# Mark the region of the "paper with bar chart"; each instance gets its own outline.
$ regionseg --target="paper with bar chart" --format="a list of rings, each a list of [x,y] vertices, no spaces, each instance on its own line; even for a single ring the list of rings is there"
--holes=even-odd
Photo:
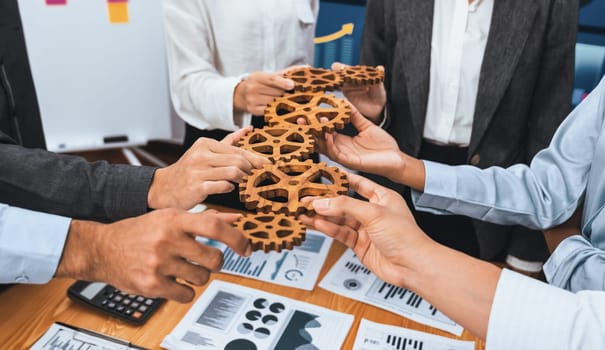
[[[237,275],[272,283],[305,290],[312,290],[316,283],[321,269],[331,246],[332,242],[331,238],[317,231],[307,229],[305,242],[300,246],[296,247],[292,250],[284,250],[280,253],[274,252],[266,253],[262,251],[254,252],[250,257],[241,257],[220,242],[212,241],[202,238],[197,239],[206,244],[215,246],[224,252],[224,262],[221,272]]]
[[[340,349],[352,325],[353,316],[292,299],[235,284],[214,280],[199,298],[175,328],[163,341],[161,346],[168,349],[190,350],[211,349],[240,350],[275,349]]]
[[[369,304],[403,316],[415,321],[461,336],[463,328],[440,312],[432,305],[415,293],[407,289],[392,285],[381,280],[365,267],[361,263],[352,251],[348,249],[319,284],[320,287],[337,294]]]
[[[472,341],[462,341],[399,327],[372,322],[362,318],[358,331],[353,348],[353,350],[475,350],[475,343]]]

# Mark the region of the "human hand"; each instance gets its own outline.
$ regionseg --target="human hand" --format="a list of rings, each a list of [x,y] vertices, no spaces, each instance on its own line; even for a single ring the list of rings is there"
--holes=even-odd
[[[365,172],[377,174],[394,179],[400,175],[406,163],[407,157],[400,151],[397,143],[391,135],[362,116],[360,112],[351,104],[351,123],[359,133],[353,137],[338,133],[324,133],[323,139],[318,139],[317,146],[319,152],[324,154],[334,161],[352,169]]]
[[[285,78],[279,73],[255,72],[250,74],[247,78],[238,84],[234,92],[234,110],[238,112],[247,112],[256,115],[262,116],[267,105],[272,102],[275,98],[283,95],[286,91],[294,89],[295,85],[293,81]]]
[[[354,104],[360,112],[375,124],[379,124],[381,120],[382,112],[386,103],[386,92],[384,87],[384,83],[374,84],[366,86],[358,86],[345,83],[342,88],[342,91],[346,98]],[[347,66],[338,62],[332,63],[332,71],[339,72]],[[384,67],[378,65],[377,69],[384,71]]]
[[[364,197],[369,199],[369,203],[346,196],[341,196],[333,198],[311,199],[316,215],[312,216],[300,215],[302,222],[315,228],[340,241],[352,249],[362,263],[378,276],[385,281],[400,286],[407,286],[405,271],[415,259],[415,256],[425,254],[430,246],[435,245],[421,230],[416,224],[412,215],[403,198],[393,191],[378,185],[367,179],[357,175],[347,174],[351,188]]]
[[[208,138],[200,138],[194,144],[177,162],[165,168],[159,169],[155,172],[148,194],[148,206],[153,209],[168,208],[175,208],[188,209],[205,200],[208,195],[229,192],[235,188],[233,183],[240,183],[245,175],[250,174],[252,169],[260,168],[269,162],[266,158],[259,156],[240,148],[233,146],[241,137],[251,130],[250,126],[229,135],[219,142]]]
[[[581,223],[583,208],[582,206],[579,206],[569,219],[565,222],[555,227],[543,231],[546,243],[548,248],[551,253],[555,250],[562,241],[571,236],[581,234]]]
[[[250,255],[251,249],[247,239],[231,225],[240,215],[210,211],[194,214],[176,209],[163,209],[137,217],[123,220],[110,224],[103,224],[74,220],[71,225],[61,262],[57,271],[57,277],[68,277],[109,283],[127,293],[144,295],[148,297],[163,297],[183,303],[193,300],[195,292],[186,282],[198,286],[207,283],[211,272],[219,271],[223,262],[223,256],[221,250],[197,242],[194,237],[199,236],[222,241],[240,255]]]

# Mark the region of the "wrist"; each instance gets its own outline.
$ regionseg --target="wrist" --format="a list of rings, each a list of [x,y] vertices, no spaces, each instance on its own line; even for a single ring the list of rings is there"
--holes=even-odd
[[[163,208],[162,203],[161,190],[163,177],[166,170],[165,167],[161,169],[157,169],[154,174],[148,191],[147,198],[147,205],[149,209],[158,209]]]
[[[366,118],[376,125],[380,126],[384,125],[384,122],[386,118],[385,109],[386,104],[383,103],[380,108],[378,113],[371,113],[367,115],[365,115]]]
[[[102,280],[94,274],[102,269],[94,269],[97,264],[97,252],[100,248],[98,243],[101,243],[99,239],[101,235],[99,231],[103,224],[89,221],[72,220],[69,229],[61,260],[57,269],[56,277],[61,277],[79,279],[92,281],[95,280]]]
[[[426,173],[423,161],[408,155],[402,152],[399,152],[399,161],[397,166],[397,170],[394,174],[392,181],[405,185],[417,191],[424,191]]]
[[[245,94],[245,84],[246,84],[245,80],[241,80],[236,86],[234,90],[233,101],[233,107],[234,113],[244,113],[248,110],[246,109]]]

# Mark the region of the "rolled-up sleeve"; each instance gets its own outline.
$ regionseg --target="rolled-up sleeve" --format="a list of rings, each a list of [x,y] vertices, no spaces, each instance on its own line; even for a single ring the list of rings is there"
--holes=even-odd
[[[605,349],[605,292],[586,291],[575,294],[569,292],[507,270],[503,270],[496,290],[490,314],[486,344],[486,350],[514,349],[519,350],[529,349],[534,350],[558,350]]]
[[[546,277],[550,284],[572,291],[591,290],[597,290],[601,291],[605,290],[605,253],[603,250],[596,248],[582,236],[572,236],[560,243],[544,266],[544,272]]]
[[[59,216],[26,210],[6,205],[0,203],[0,283],[29,283],[40,284],[48,282],[54,275],[59,264],[69,229],[71,219]]]

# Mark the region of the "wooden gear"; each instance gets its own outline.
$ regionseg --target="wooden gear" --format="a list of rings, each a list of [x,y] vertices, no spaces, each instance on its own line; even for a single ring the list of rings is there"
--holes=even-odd
[[[275,251],[279,252],[283,249],[293,249],[293,247],[301,245],[305,238],[306,227],[300,221],[293,217],[282,214],[272,214],[249,214],[244,216],[234,223],[234,226],[244,233],[250,242],[253,251],[259,250],[263,250],[264,252]]]
[[[238,146],[259,155],[266,157],[274,163],[278,161],[303,160],[309,158],[314,151],[315,141],[311,135],[302,130],[277,126],[272,128],[256,129],[246,135],[238,142]]]
[[[293,80],[295,83],[295,90],[306,92],[332,91],[342,86],[343,82],[343,79],[341,75],[330,70],[320,68],[306,67],[302,67],[290,70],[284,74],[285,78]]]
[[[345,124],[349,122],[351,113],[351,108],[344,99],[337,98],[333,95],[326,95],[322,93],[298,92],[293,94],[288,94],[274,100],[265,110],[265,121],[272,126],[295,127],[309,132],[316,136],[320,136],[324,132],[332,132],[336,129],[343,129]],[[307,122],[303,125],[298,124],[298,118],[302,118]]]
[[[341,72],[343,74],[345,83],[356,85],[366,85],[377,84],[384,81],[384,71],[371,66],[362,66],[358,65],[356,66],[351,66],[343,68]]]
[[[298,215],[305,212],[313,213],[311,204],[301,204],[301,198],[309,196],[320,196],[331,197],[348,193],[348,183],[345,175],[336,167],[329,167],[323,162],[315,164],[312,160],[302,161],[292,161],[288,163],[281,162],[276,164],[266,165],[261,169],[253,170],[251,175],[247,176],[239,186],[240,194],[240,201],[244,202],[247,209],[253,209],[266,213],[284,213],[290,215]],[[323,177],[332,183],[329,184],[318,183]]]

